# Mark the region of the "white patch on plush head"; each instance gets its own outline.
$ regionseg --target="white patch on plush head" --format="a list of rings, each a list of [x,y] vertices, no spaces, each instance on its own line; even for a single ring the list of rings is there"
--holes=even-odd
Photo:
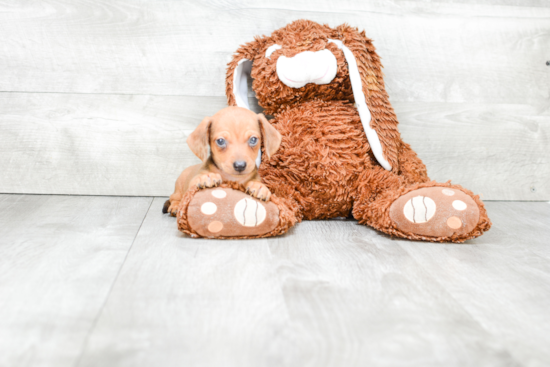
[[[299,53],[293,57],[289,58],[284,56],[280,56],[277,61],[277,74],[280,80],[286,85],[293,88],[300,88],[309,83],[319,84],[317,85],[329,84],[335,77],[337,70],[337,61],[333,53],[326,49],[316,52],[306,51]]]
[[[277,44],[275,44],[271,46],[266,50],[265,58],[270,58],[271,54],[277,50],[282,48],[283,47]]]
[[[366,104],[366,99],[362,89],[362,84],[355,57],[351,51],[344,45],[342,41],[330,39],[328,41],[336,44],[344,53],[345,58],[348,64],[349,74],[355,101],[356,106],[358,110],[362,124],[373,153],[380,165],[387,170],[391,170],[391,164],[384,158],[383,151],[377,132],[370,127],[371,115],[367,105]]]

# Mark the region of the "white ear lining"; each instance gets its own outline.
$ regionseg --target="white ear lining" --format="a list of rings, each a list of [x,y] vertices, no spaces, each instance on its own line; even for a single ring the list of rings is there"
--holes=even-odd
[[[237,106],[245,108],[250,109],[248,101],[247,73],[250,74],[252,63],[250,60],[243,58],[238,63],[233,76],[233,94],[234,94]]]
[[[245,58],[238,61],[238,63],[233,76],[233,92],[237,106],[244,108],[251,110],[248,101],[248,95],[247,74],[250,74],[252,65],[252,61]],[[258,152],[258,155],[256,159],[256,165],[259,169],[261,162],[261,148]]]
[[[362,89],[362,84],[355,57],[348,47],[345,46],[342,41],[330,39],[328,41],[336,44],[343,52],[348,65],[350,79],[354,96],[356,107],[358,110],[363,127],[372,150],[375,157],[382,167],[389,171],[392,168],[389,162],[384,158],[383,151],[377,132],[370,127],[371,115],[367,105],[365,96]]]

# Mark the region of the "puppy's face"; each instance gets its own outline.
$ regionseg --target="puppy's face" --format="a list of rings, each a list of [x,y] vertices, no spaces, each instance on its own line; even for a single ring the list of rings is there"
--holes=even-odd
[[[204,161],[208,158],[208,146],[213,160],[219,169],[228,174],[236,176],[249,174],[256,169],[255,161],[263,141],[268,159],[278,148],[281,141],[281,136],[278,132],[265,118],[262,114],[256,114],[249,110],[238,107],[228,107],[220,111],[213,116],[205,118],[193,133],[188,137],[188,144],[193,152]]]
[[[225,113],[213,120],[210,130],[210,147],[213,160],[219,169],[231,175],[245,175],[250,173],[256,168],[255,161],[261,146],[261,134],[260,127],[257,115],[247,110],[243,111],[232,111]]]

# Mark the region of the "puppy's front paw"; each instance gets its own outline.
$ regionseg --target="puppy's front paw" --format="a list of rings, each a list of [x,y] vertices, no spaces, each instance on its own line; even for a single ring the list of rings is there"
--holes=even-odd
[[[246,192],[250,195],[258,199],[265,201],[269,201],[271,194],[270,190],[266,187],[263,183],[255,181],[250,181],[246,186]]]
[[[177,216],[177,212],[180,202],[181,201],[169,201],[169,206],[167,210],[167,211],[171,216],[175,217]],[[165,204],[166,206],[166,203]]]
[[[191,181],[191,186],[195,186],[202,189],[202,188],[206,188],[215,187],[221,184],[222,180],[221,175],[220,175],[216,173],[205,173],[207,174],[202,174],[193,179],[192,183]]]

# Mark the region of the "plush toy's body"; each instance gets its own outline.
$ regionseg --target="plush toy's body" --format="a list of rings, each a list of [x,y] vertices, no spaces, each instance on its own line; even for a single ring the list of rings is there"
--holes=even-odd
[[[397,128],[397,120],[384,87],[380,61],[370,40],[355,29],[345,25],[334,29],[301,19],[267,36],[241,46],[229,65],[226,82],[229,105],[248,107],[246,95],[246,72],[250,71],[256,96],[265,113],[274,117],[270,122],[283,136],[281,147],[269,160],[263,159],[259,167],[262,180],[271,189],[281,217],[278,227],[270,232],[230,236],[234,238],[263,237],[282,233],[301,219],[325,219],[353,215],[360,223],[369,225],[391,235],[412,239],[460,242],[480,235],[491,226],[482,202],[468,190],[456,185],[436,183],[429,180],[425,166],[408,144],[403,142]],[[186,233],[197,234],[189,224],[187,217],[189,202],[193,206],[193,194],[189,194],[186,203],[180,207],[179,228]]]

